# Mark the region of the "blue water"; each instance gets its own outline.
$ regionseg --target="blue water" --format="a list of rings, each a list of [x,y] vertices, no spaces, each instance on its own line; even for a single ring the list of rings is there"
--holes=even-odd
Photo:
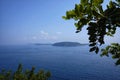
[[[26,45],[22,46],[0,46],[0,69],[5,68],[9,70],[11,69],[14,70],[16,69],[19,63],[22,63],[24,68],[26,69],[30,68],[29,69],[33,66],[37,67],[36,68],[36,71],[40,69],[49,70],[52,74],[52,76],[50,80],[120,80],[120,66],[116,66],[114,65],[115,61],[109,57],[100,57],[99,54],[91,53],[88,52],[89,48],[86,44],[86,46],[72,47],[57,47],[49,45],[29,45]]]

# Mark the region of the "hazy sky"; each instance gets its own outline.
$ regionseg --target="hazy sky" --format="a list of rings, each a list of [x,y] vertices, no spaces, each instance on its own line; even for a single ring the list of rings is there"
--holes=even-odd
[[[80,0],[0,0],[0,45],[19,44],[38,43],[50,43],[62,41],[76,41],[82,43],[88,43],[88,38],[86,28],[83,29],[83,31],[77,34],[75,32],[74,22],[73,20],[67,21],[63,20],[62,17],[63,16],[64,16],[66,11],[74,8],[75,4],[75,3],[79,3]],[[119,42],[120,44],[120,36],[119,38],[120,32],[120,28],[118,31],[117,29],[117,34],[112,38],[107,37],[105,41],[107,42],[105,43],[115,42]],[[107,4],[108,0],[105,0],[106,2]]]

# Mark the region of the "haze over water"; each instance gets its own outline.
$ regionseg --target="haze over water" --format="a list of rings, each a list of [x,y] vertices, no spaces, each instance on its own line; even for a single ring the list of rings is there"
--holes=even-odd
[[[120,66],[115,66],[115,61],[109,57],[100,57],[99,53],[97,56],[95,53],[89,53],[88,50],[89,50],[88,45],[85,45],[77,47],[57,47],[50,45],[25,45],[23,46],[8,46],[0,47],[0,69],[4,68],[8,70],[13,70],[17,69],[18,64],[21,63],[23,64],[24,69],[31,69],[32,66],[35,66],[37,71],[40,69],[49,70],[52,74],[52,76],[50,80],[120,80]]]

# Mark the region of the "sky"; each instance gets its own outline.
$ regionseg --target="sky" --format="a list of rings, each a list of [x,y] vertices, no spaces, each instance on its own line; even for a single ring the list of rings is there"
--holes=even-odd
[[[76,29],[74,25],[74,20],[69,20],[67,21],[61,18],[66,14],[67,9],[68,10],[70,10],[74,8],[75,4],[80,2],[80,0],[0,0],[0,45],[6,45],[21,44],[40,43],[51,43],[64,41],[68,41],[84,43],[88,43],[88,37],[86,27],[82,29],[83,30],[79,33],[75,33]],[[120,43],[120,39],[119,34],[120,34],[120,30],[119,28],[114,36],[115,37],[106,37],[105,39],[106,43],[116,42]],[[108,0],[104,0],[106,1],[104,5],[110,1]]]

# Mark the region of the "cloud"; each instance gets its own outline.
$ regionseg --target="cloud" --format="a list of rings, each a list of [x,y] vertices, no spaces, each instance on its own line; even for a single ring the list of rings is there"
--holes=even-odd
[[[59,38],[56,36],[51,36],[52,41],[53,40],[57,40]]]
[[[47,31],[41,30],[42,31],[38,31],[40,32],[32,35],[33,36],[28,36],[27,40],[31,42],[44,42],[44,43],[57,41],[59,38],[57,34],[48,33]],[[58,34],[61,34],[61,32],[58,32]]]
[[[56,32],[56,34],[61,35],[63,33],[61,32]]]
[[[35,36],[33,36],[32,39],[35,40],[38,38]]]
[[[40,35],[48,36],[48,33],[42,30],[41,32],[40,30]]]
[[[46,32],[42,30],[41,29],[39,39],[44,40],[56,40],[57,38],[57,36],[52,35],[47,32]]]

